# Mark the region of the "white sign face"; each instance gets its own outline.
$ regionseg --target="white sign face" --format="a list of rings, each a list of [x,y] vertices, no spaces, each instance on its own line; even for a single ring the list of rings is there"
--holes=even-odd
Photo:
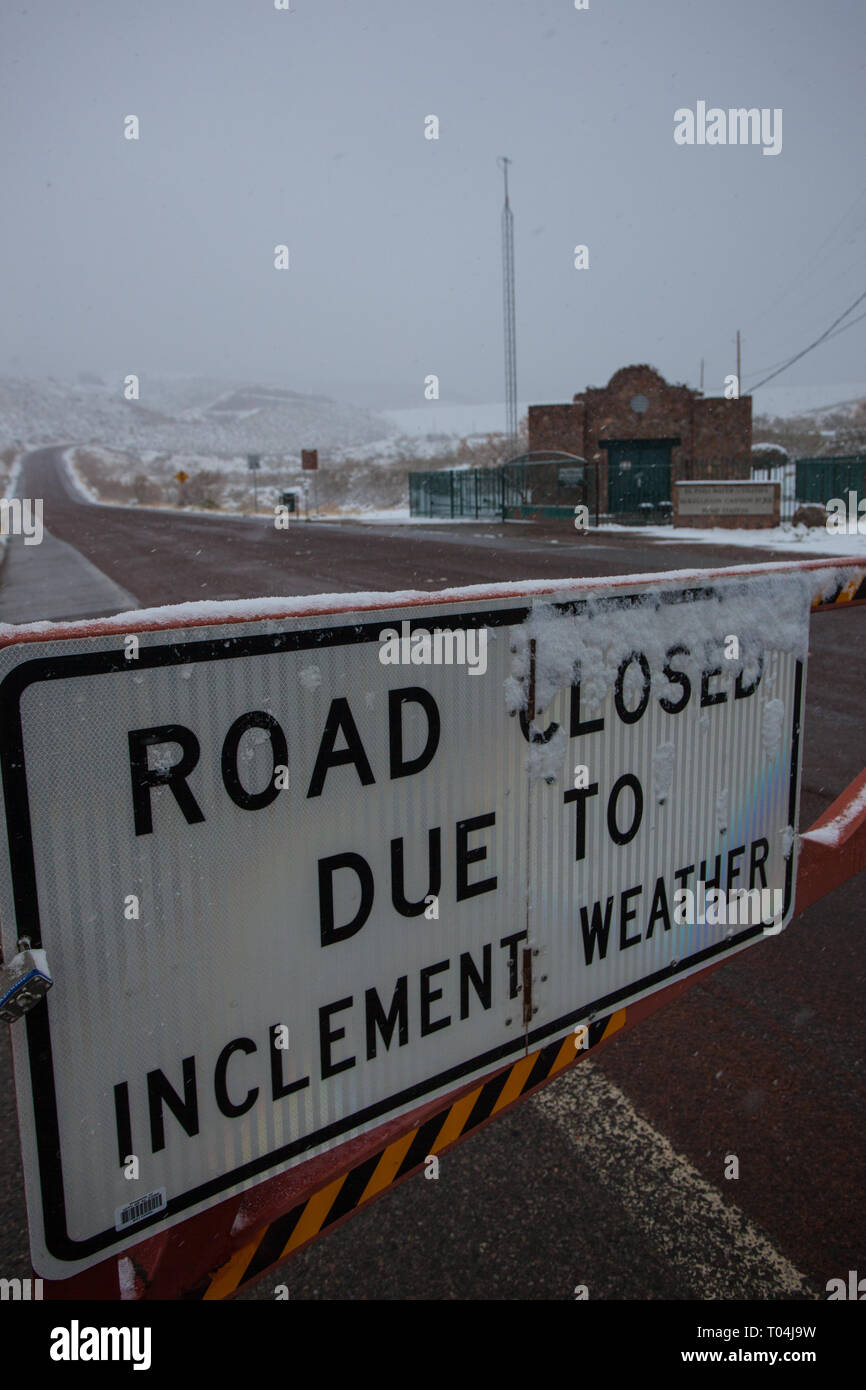
[[[12,1031],[34,1266],[43,1277],[64,1277],[456,1087],[762,937],[762,921],[712,921],[706,900],[713,887],[780,891],[772,932],[792,913],[801,711],[809,598],[794,579],[691,590],[662,580],[651,590],[573,591],[137,633],[139,650],[124,633],[14,645],[0,650],[0,747],[6,808],[0,903],[5,958],[21,935],[45,949],[56,985]],[[526,947],[533,949],[531,1019],[524,1030],[521,968]],[[675,919],[677,887],[695,892],[690,921]],[[530,656],[538,715],[529,726]],[[738,658],[721,650],[729,636],[739,639]]]
[[[705,482],[678,483],[678,512],[680,516],[735,515],[758,516],[772,516],[778,503],[780,484],[775,482]]]

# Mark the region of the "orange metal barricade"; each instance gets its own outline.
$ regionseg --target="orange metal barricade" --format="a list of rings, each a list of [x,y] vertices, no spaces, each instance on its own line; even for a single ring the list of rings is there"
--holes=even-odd
[[[723,966],[722,961],[590,1024],[582,1047],[571,1034],[435,1101],[429,1103],[148,1239],[68,1280],[44,1281],[44,1298],[58,1300],[177,1299],[210,1300],[228,1297],[422,1167],[427,1156],[444,1152],[624,1030],[633,1027]],[[800,834],[795,916],[866,868],[866,768],[808,830]],[[694,572],[702,583],[715,578],[768,573],[838,570],[843,574],[813,606],[813,613],[840,612],[866,603],[866,562],[848,558]],[[64,626],[63,636],[88,636],[114,630],[109,619]],[[603,581],[635,588],[660,581],[662,574]],[[179,625],[156,622],[140,624],[129,614],[123,632]],[[525,596],[526,589],[497,586],[495,596]],[[43,641],[45,632],[19,635],[12,640]],[[410,602],[428,602],[437,595],[426,594]],[[479,586],[473,598],[493,596]],[[535,597],[556,590],[533,588]]]

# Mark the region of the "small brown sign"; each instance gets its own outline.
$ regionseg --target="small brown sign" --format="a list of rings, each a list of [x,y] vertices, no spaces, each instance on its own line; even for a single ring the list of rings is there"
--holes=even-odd
[[[301,454],[302,470],[307,471],[318,470],[318,454],[316,449],[302,449]]]

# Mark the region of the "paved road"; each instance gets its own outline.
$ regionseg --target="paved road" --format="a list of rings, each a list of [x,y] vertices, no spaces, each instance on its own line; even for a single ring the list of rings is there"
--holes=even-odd
[[[861,877],[812,908],[783,933],[736,957],[708,980],[446,1156],[438,1182],[412,1178],[241,1297],[271,1299],[275,1283],[287,1283],[292,1298],[572,1298],[575,1285],[585,1284],[591,1298],[822,1298],[827,1280],[866,1267],[866,1077],[864,1071],[866,956]],[[654,543],[639,536],[580,538],[551,527],[368,528],[298,523],[286,535],[259,520],[237,521],[85,506],[58,473],[55,451],[41,450],[26,465],[21,491],[45,499],[45,525],[144,605],[189,599],[452,585],[512,579],[595,575],[743,563],[740,550]],[[866,609],[813,618],[808,686],[801,824],[809,824],[866,762]],[[27,1274],[23,1204],[4,1036],[0,1105],[5,1140],[0,1149],[0,1274]],[[723,1177],[728,1153],[739,1157],[739,1179]],[[751,551],[749,559],[785,557]]]
[[[149,606],[183,601],[409,588],[427,589],[531,578],[563,578],[738,564],[786,559],[785,553],[720,546],[710,551],[705,544],[650,541],[640,535],[601,533],[581,538],[567,521],[541,526],[527,523],[373,527],[365,524],[292,522],[288,531],[277,531],[268,518],[223,518],[158,510],[97,507],[84,504],[56,463],[59,450],[43,449],[29,456],[18,487],[22,495],[44,498],[45,523],[53,535],[72,545],[115,582]]]

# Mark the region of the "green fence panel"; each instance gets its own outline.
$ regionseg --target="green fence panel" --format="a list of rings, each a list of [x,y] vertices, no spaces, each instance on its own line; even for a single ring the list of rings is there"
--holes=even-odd
[[[860,496],[866,495],[866,453],[846,456],[802,458],[796,461],[796,495],[799,502],[815,502],[825,504],[832,498],[846,498],[848,491],[854,491]]]

